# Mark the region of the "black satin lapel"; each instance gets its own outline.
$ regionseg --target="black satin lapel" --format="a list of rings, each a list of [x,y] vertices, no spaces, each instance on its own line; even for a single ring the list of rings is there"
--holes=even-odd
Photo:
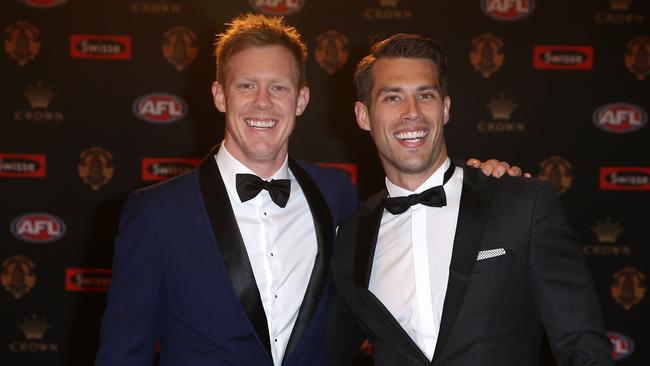
[[[236,295],[257,333],[261,342],[270,356],[270,342],[267,321],[260,295],[242,237],[230,203],[226,189],[214,157],[218,149],[217,145],[199,165],[199,174],[200,186],[204,204],[209,217],[217,244],[223,258]]]
[[[390,340],[390,346],[403,356],[410,359],[415,364],[426,364],[428,360],[408,334],[381,301],[368,289],[381,220],[384,210],[381,199],[387,196],[386,191],[382,191],[368,200],[361,209],[357,231],[357,237],[354,262],[354,280],[359,295],[366,307],[360,317],[366,319],[365,324],[381,339]]]
[[[284,360],[286,360],[301,339],[312,319],[321,299],[326,282],[331,259],[334,236],[334,226],[331,214],[324,198],[313,180],[305,170],[293,159],[289,158],[289,168],[299,184],[306,198],[312,214],[317,240],[317,253],[309,282],[294,326],[286,348]]]
[[[363,296],[366,305],[376,309],[375,316],[367,314],[372,320],[365,324],[374,331],[380,339],[390,340],[390,347],[394,348],[399,353],[405,358],[409,359],[415,364],[428,364],[429,362],[426,356],[381,301],[371,292],[367,290]]]
[[[485,231],[493,195],[493,186],[486,182],[487,178],[477,169],[465,167],[459,212],[450,267],[448,284],[443,309],[441,323],[433,359],[434,363],[440,354],[448,338],[464,299],[469,284],[479,248]]]
[[[370,278],[379,229],[383,212],[383,207],[380,203],[382,198],[387,195],[385,190],[370,198],[362,207],[357,230],[357,240],[355,244],[354,273],[355,284],[362,290],[367,290]]]

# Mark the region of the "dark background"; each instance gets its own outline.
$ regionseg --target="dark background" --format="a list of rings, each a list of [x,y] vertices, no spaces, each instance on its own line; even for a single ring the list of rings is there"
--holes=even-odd
[[[8,177],[0,175],[0,259],[4,288],[0,288],[0,358],[2,365],[92,365],[106,296],[104,291],[66,291],[66,269],[110,269],[118,216],[127,192],[155,182],[142,180],[142,157],[200,158],[223,137],[223,116],[213,107],[210,91],[215,72],[212,41],[228,20],[241,12],[256,11],[255,1],[175,0],[126,1],[68,0],[3,0],[0,4],[0,22],[6,47],[0,53],[0,154],[43,154],[47,158],[45,178]],[[556,185],[564,176],[562,201],[592,270],[608,330],[615,333],[620,365],[647,365],[650,359],[648,351],[646,281],[648,270],[648,192],[643,190],[602,190],[599,185],[600,167],[650,167],[648,127],[620,135],[597,128],[591,116],[602,105],[617,102],[631,103],[647,111],[650,107],[650,75],[634,74],[623,61],[631,46],[627,43],[649,33],[648,0],[525,1],[533,12],[518,20],[497,20],[482,11],[481,0],[449,1],[294,0],[303,7],[287,17],[287,23],[297,26],[311,49],[307,68],[312,100],[291,138],[291,152],[297,157],[315,162],[353,164],[358,170],[358,189],[364,199],[383,186],[383,176],[371,140],[356,126],[352,109],[355,98],[352,79],[354,65],[367,51],[370,38],[397,32],[416,32],[438,39],[448,51],[452,118],[445,130],[451,157],[500,158],[537,175],[549,167]],[[71,35],[118,35],[132,37],[131,58],[119,60],[71,58]],[[533,48],[542,45],[593,46],[593,67],[586,70],[546,70],[533,68]],[[187,114],[181,121],[165,124],[146,123],[133,113],[133,104],[142,94],[165,93],[181,97],[188,106]],[[47,243],[24,242],[12,233],[11,224],[18,216],[41,211],[60,218],[66,224],[65,236]],[[180,71],[162,53],[165,31],[181,25],[195,33],[198,56]],[[79,177],[80,154],[96,145],[111,155],[114,172],[109,182],[94,190]],[[489,77],[482,76],[469,61],[474,38],[489,32],[502,41],[503,65]],[[39,52],[22,66],[6,52],[9,26],[23,20],[38,29]],[[315,57],[319,35],[334,29],[348,40],[338,51],[349,51],[348,60],[330,75]],[[21,284],[23,272],[8,272],[18,255],[30,261],[35,282],[28,292],[16,299],[4,281]],[[55,94],[47,107],[33,107],[23,93],[40,82]],[[28,121],[19,119],[21,111],[62,113],[62,121]],[[494,117],[485,104],[503,95],[511,112],[507,119]],[[481,131],[481,121],[519,127],[516,131]],[[647,38],[644,53],[638,57],[641,66],[649,67]],[[554,155],[567,169],[547,164]],[[613,295],[612,288],[622,290],[624,300]]]

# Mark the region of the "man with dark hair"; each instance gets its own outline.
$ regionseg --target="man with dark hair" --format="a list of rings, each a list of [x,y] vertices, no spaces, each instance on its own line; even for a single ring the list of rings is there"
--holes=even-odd
[[[397,34],[372,46],[370,54],[359,63],[355,76],[359,100],[354,106],[358,125],[369,132],[376,145],[386,176],[386,189],[368,200],[359,211],[339,232],[333,255],[334,292],[328,323],[328,343],[331,365],[345,365],[362,338],[367,337],[373,348],[375,365],[420,365],[515,366],[538,365],[541,337],[546,332],[558,365],[612,365],[610,342],[605,334],[602,317],[590,275],[552,187],[537,180],[508,177],[496,180],[448,159],[443,129],[449,118],[451,100],[446,91],[446,58],[442,49],[435,41],[415,35]]]
[[[355,190],[344,173],[294,161],[287,153],[289,137],[310,99],[305,75],[306,48],[295,28],[285,25],[281,18],[270,18],[260,15],[244,15],[233,20],[216,41],[217,80],[212,87],[215,107],[225,115],[224,143],[214,148],[197,168],[187,174],[132,193],[122,213],[113,264],[113,277],[101,330],[101,345],[95,362],[99,366],[124,366],[149,365],[154,355],[156,340],[160,341],[160,366],[275,365],[321,365],[325,363],[324,337],[330,255],[336,230],[359,206]],[[485,170],[506,171],[492,162]]]

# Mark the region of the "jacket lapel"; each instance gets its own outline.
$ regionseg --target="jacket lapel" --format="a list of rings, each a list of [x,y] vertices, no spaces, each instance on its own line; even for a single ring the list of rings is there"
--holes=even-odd
[[[289,157],[289,168],[300,185],[308,203],[313,219],[317,241],[317,253],[309,282],[294,326],[286,348],[284,360],[288,360],[291,353],[302,338],[312,319],[321,300],[325,286],[330,265],[334,235],[334,227],[331,214],[324,198],[313,180],[303,168],[295,161]]]
[[[381,339],[385,340],[387,345],[391,346],[404,357],[410,360],[413,365],[426,365],[429,361],[419,348],[381,301],[368,289],[381,220],[384,209],[380,200],[388,195],[384,190],[367,201],[360,215],[357,232],[354,262],[354,279],[356,290],[369,311],[361,310],[358,315],[367,321],[363,322]]]
[[[235,294],[252,324],[262,344],[270,356],[270,342],[267,322],[260,295],[242,237],[230,203],[226,189],[214,157],[218,149],[217,145],[199,165],[199,176],[201,192],[204,204],[210,220],[217,245],[225,263]]]
[[[448,284],[444,303],[440,328],[433,358],[433,363],[438,358],[448,339],[467,291],[475,263],[477,254],[484,234],[493,196],[493,186],[486,184],[487,177],[482,174],[480,170],[465,168],[463,182],[460,205],[450,267]],[[465,166],[461,163],[456,163],[457,166]]]

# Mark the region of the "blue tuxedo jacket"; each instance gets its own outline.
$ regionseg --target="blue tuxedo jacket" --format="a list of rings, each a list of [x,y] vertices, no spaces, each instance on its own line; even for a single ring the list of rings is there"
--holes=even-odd
[[[131,366],[150,365],[154,356],[156,340],[160,340],[160,366],[272,365],[267,322],[246,250],[214,157],[216,147],[196,169],[184,175],[132,193],[123,210],[115,248],[112,283],[108,293],[108,304],[102,321],[101,344],[96,359],[96,366]],[[326,305],[328,297],[328,273],[335,228],[344,223],[359,206],[356,191],[344,173],[300,163],[289,158],[289,166],[305,194],[314,220],[318,250],[312,273],[283,360],[283,365],[325,365],[324,345]]]

